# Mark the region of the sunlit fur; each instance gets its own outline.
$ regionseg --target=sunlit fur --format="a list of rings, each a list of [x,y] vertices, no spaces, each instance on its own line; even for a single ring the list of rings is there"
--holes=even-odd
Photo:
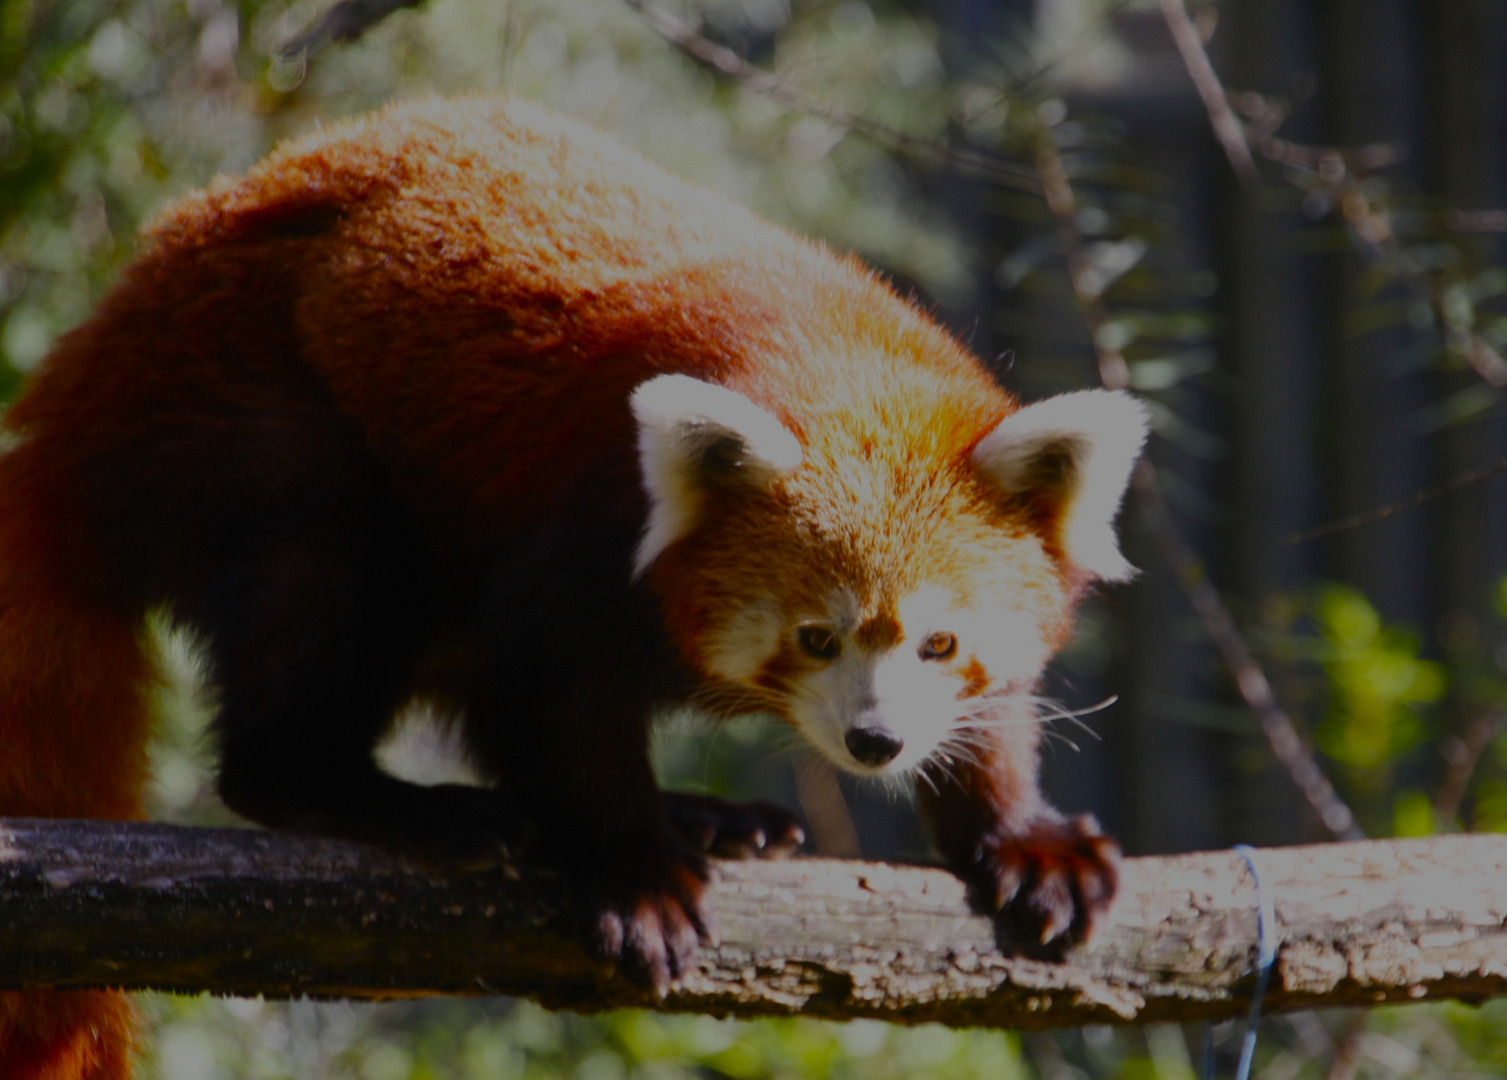
[[[927,353],[889,329],[849,348],[811,348],[806,367],[775,365],[740,372],[730,385],[770,404],[801,442],[801,456],[760,473],[757,483],[731,483],[713,476],[696,488],[693,464],[679,535],[663,549],[650,578],[661,591],[675,636],[707,677],[723,683],[722,700],[768,707],[795,725],[816,749],[842,770],[882,777],[912,771],[984,714],[1030,713],[1004,700],[1029,696],[1048,657],[1067,638],[1074,601],[1095,572],[1073,561],[1063,528],[1072,514],[1077,535],[1097,530],[1113,544],[1112,519],[1144,428],[1138,405],[1124,398],[1096,411],[1104,395],[1081,395],[1082,414],[1109,412],[1124,420],[1098,444],[1092,423],[1072,428],[1075,410],[1050,402],[1020,410],[972,366],[955,366],[952,342],[932,340]],[[981,464],[974,452],[981,439],[1006,444],[1010,422],[1040,409],[1058,437],[1027,439],[1007,469],[993,468],[1005,452]],[[881,767],[860,763],[843,743],[849,729],[879,724],[905,741],[899,756]],[[1096,481],[1085,500],[1077,466],[1091,463],[1095,454],[1124,458],[1120,487]],[[829,659],[811,656],[800,645],[799,630],[812,623],[837,633],[839,652]],[[956,653],[944,659],[922,657],[924,643],[939,631],[956,636]],[[1047,462],[1040,482],[1030,467],[1032,447],[1068,461]],[[1098,570],[1128,571],[1115,548],[1113,560],[1096,550]]]

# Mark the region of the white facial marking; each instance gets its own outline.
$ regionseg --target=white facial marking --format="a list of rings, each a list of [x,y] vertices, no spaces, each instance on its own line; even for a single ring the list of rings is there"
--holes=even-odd
[[[973,449],[974,463],[1007,491],[1018,491],[1035,483],[1044,454],[1065,454],[1072,461],[1063,511],[1063,544],[1068,557],[1081,568],[1106,581],[1125,581],[1136,572],[1120,553],[1113,524],[1137,456],[1147,435],[1146,408],[1131,395],[1116,391],[1093,390],[1067,394],[1029,405],[1006,418]]]
[[[898,643],[884,648],[864,649],[852,638],[856,617],[838,602],[831,603],[828,618],[841,629],[842,647],[838,657],[793,681],[788,714],[810,742],[837,767],[863,776],[904,775],[936,752],[981,705],[981,699],[965,696],[970,676],[981,668],[988,674],[990,690],[1033,680],[1048,657],[1043,635],[1032,616],[1012,609],[976,610],[958,603],[947,589],[929,585],[901,601],[897,612],[904,634]],[[860,727],[881,727],[904,742],[894,760],[877,766],[860,762],[846,746],[847,732]],[[931,634],[954,633],[958,643],[956,655],[946,660],[924,660],[920,650]]]
[[[699,507],[699,471],[705,451],[720,440],[740,443],[740,466],[751,483],[765,483],[776,474],[796,468],[803,458],[800,443],[776,418],[733,390],[682,375],[662,375],[644,382],[634,392],[629,402],[638,425],[638,445],[641,474],[650,505],[644,533],[634,558],[633,576],[641,576],[665,548],[691,530]]]
[[[987,671],[994,687],[1035,677],[1049,658],[1043,630],[1028,612],[1001,606],[974,607],[956,602],[949,591],[938,586],[925,586],[900,602],[899,611],[908,641],[923,642],[931,633],[946,632],[954,634],[958,640],[957,657],[962,664],[974,658]]]

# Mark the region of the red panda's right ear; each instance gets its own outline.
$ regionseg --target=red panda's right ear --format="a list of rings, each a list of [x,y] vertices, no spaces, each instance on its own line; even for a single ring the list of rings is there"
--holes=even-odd
[[[686,534],[694,523],[703,489],[712,482],[763,485],[779,473],[795,469],[803,459],[800,443],[774,416],[733,390],[684,375],[660,375],[638,386],[629,401],[638,426],[639,464],[650,507],[644,534],[634,557],[633,576],[641,576],[667,546]]]
[[[1006,417],[974,447],[973,463],[1007,494],[1037,497],[1054,509],[1056,530],[1065,553],[1079,568],[1104,581],[1126,581],[1136,573],[1120,553],[1113,523],[1147,433],[1147,409],[1133,396],[1119,391],[1084,390],[1028,405]]]

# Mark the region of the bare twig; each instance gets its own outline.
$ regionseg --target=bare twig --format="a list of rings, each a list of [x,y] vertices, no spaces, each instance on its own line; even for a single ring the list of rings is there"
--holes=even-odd
[[[1413,509],[1455,491],[1482,481],[1507,471],[1507,457],[1487,467],[1469,472],[1435,488],[1416,492],[1406,500],[1377,508],[1367,512],[1351,515],[1311,530],[1292,534],[1282,539],[1282,544],[1296,544],[1339,532],[1346,531],[1372,524]]]
[[[1492,711],[1473,720],[1460,735],[1446,738],[1440,748],[1446,763],[1446,769],[1435,797],[1433,810],[1438,829],[1447,830],[1455,828],[1461,806],[1480,757],[1507,725],[1507,719],[1500,711]]]
[[[1468,211],[1460,210],[1452,210],[1447,213],[1445,220],[1446,227],[1458,232],[1507,232],[1507,210],[1489,209]]]
[[[1444,296],[1423,267],[1406,250],[1397,235],[1389,211],[1372,198],[1363,182],[1365,172],[1397,162],[1402,153],[1392,144],[1377,144],[1350,149],[1308,147],[1275,137],[1274,132],[1286,116],[1258,94],[1246,93],[1240,97],[1254,124],[1247,128],[1236,116],[1181,0],[1162,0],[1163,15],[1190,76],[1204,102],[1212,128],[1239,178],[1248,185],[1261,181],[1249,154],[1253,143],[1267,159],[1304,170],[1325,193],[1373,256],[1392,260],[1405,274],[1419,298],[1428,302],[1437,325],[1448,325]],[[1507,458],[1489,467],[1468,473],[1436,488],[1415,493],[1411,498],[1284,538],[1283,543],[1294,544],[1381,521],[1507,470]],[[1461,334],[1462,344],[1456,346],[1472,369],[1492,388],[1507,388],[1507,363],[1485,337],[1472,328]],[[1450,211],[1445,225],[1459,231],[1507,231],[1507,211]]]
[[[315,53],[331,42],[349,42],[357,39],[383,19],[398,10],[418,6],[424,0],[338,0],[313,24],[282,47],[281,54],[285,59],[304,52]]]
[[[1362,1060],[1369,1013],[1357,1010],[1346,1018],[1335,1042],[1335,1051],[1325,1080],[1354,1080]]]
[[[1157,484],[1153,465],[1143,460],[1137,467],[1132,480],[1148,528],[1233,677],[1238,692],[1256,715],[1275,755],[1328,830],[1339,839],[1358,839],[1364,836],[1347,805],[1341,799],[1298,734],[1296,726],[1277,701],[1274,690],[1196,554],[1183,538]],[[1116,350],[1107,348],[1099,330],[1110,320],[1098,291],[1084,287],[1085,276],[1076,260],[1082,259],[1082,243],[1075,220],[1073,191],[1050,131],[1043,131],[1038,141],[1037,160],[1044,195],[1057,220],[1068,252],[1070,275],[1076,300],[1089,326],[1102,382],[1109,388],[1124,387],[1128,381],[1124,357]]]
[[[1249,143],[1241,122],[1230,107],[1228,96],[1208,56],[1202,38],[1187,11],[1183,0],[1162,0],[1161,6],[1164,19],[1189,75],[1207,110],[1212,128],[1234,170],[1244,184],[1255,187],[1261,185],[1262,178],[1252,156]]]
[[[801,808],[806,818],[817,853],[823,856],[838,858],[857,858],[861,853],[857,831],[832,767],[813,755],[800,760],[796,770],[796,794]]]
[[[1473,370],[1486,382],[1494,388],[1500,389],[1507,385],[1507,363],[1481,334],[1472,333],[1465,351],[1466,358]]]
[[[1330,193],[1336,206],[1362,239],[1378,253],[1398,254],[1389,213],[1375,204],[1358,180],[1360,173],[1394,163],[1401,155],[1392,144],[1378,144],[1351,149],[1305,146],[1278,138],[1274,132],[1286,116],[1281,110],[1271,108],[1259,94],[1248,93],[1240,95],[1246,110],[1256,120],[1252,128],[1243,123],[1230,106],[1230,97],[1214,69],[1199,34],[1188,15],[1183,0],[1162,0],[1163,16],[1190,77],[1203,102],[1212,129],[1239,179],[1250,187],[1263,182],[1252,155],[1252,145],[1271,161],[1306,170]]]
[[[1280,138],[1271,133],[1247,128],[1247,134],[1263,157],[1274,162],[1314,172],[1322,170],[1338,178],[1340,167],[1353,172],[1366,173],[1398,163],[1405,156],[1396,144],[1386,143],[1367,144],[1355,147],[1312,146]],[[1260,95],[1247,94],[1247,98]]]
[[[1298,734],[1297,727],[1281,706],[1270,683],[1219,594],[1208,578],[1201,562],[1183,538],[1156,483],[1152,465],[1143,461],[1132,479],[1144,520],[1178,579],[1227,668],[1232,672],[1239,694],[1256,715],[1273,752],[1327,829],[1339,839],[1352,840],[1364,837],[1349,808],[1339,796]]]
[[[1275,134],[1286,114],[1252,91],[1239,96],[1252,124],[1243,124],[1230,107],[1230,97],[1218,77],[1181,0],[1162,0],[1163,15],[1190,77],[1204,103],[1212,130],[1241,181],[1249,185],[1261,182],[1250,153],[1253,146],[1271,161],[1302,170],[1311,186],[1323,190],[1357,236],[1374,256],[1392,258],[1418,286],[1421,299],[1427,299],[1438,323],[1445,324],[1442,296],[1427,282],[1425,269],[1412,259],[1397,237],[1389,210],[1372,199],[1363,182],[1366,172],[1398,162],[1402,154],[1395,145],[1382,143],[1354,148],[1309,147],[1278,138]],[[1486,378],[1488,371],[1502,376],[1501,382],[1488,378],[1493,386],[1507,385],[1507,367],[1485,339],[1471,331],[1465,352],[1472,365]],[[1451,228],[1483,230],[1507,226],[1507,216],[1493,210],[1468,214],[1456,211],[1446,218]]]
[[[813,100],[781,77],[750,64],[733,51],[706,38],[684,21],[645,0],[622,0],[630,8],[641,15],[650,28],[694,59],[737,82],[741,87],[772,98],[791,109],[814,116],[902,153],[931,157],[968,174],[1032,193],[1039,189],[1032,169],[1001,156],[941,140],[919,137],[870,118]]]
[[[1088,325],[1102,385],[1110,389],[1125,389],[1129,384],[1129,367],[1120,349],[1107,345],[1104,330],[1111,319],[1104,305],[1091,260],[1076,222],[1076,198],[1061,155],[1049,130],[1043,130],[1037,141],[1036,160],[1040,189],[1055,219],[1067,259],[1072,288],[1080,309]]]
[[[1246,93],[1239,97],[1253,123],[1248,127],[1231,107],[1231,96],[1216,73],[1197,27],[1187,12],[1184,0],[1162,0],[1161,6],[1164,19],[1189,76],[1204,105],[1213,132],[1237,176],[1245,186],[1260,186],[1264,181],[1252,155],[1253,146],[1274,163],[1299,167],[1338,180],[1359,170],[1363,172],[1395,163],[1401,156],[1395,144],[1381,143],[1346,149],[1306,146],[1276,137],[1275,132],[1285,118],[1285,111],[1273,107],[1260,94]]]

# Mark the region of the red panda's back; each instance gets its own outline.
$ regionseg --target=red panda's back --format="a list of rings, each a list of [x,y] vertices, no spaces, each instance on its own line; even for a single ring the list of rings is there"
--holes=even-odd
[[[223,181],[171,208],[153,231],[154,260],[192,263],[241,239],[259,242],[272,232],[301,239],[286,272],[294,277],[293,331],[302,358],[330,389],[340,410],[357,421],[375,453],[391,467],[400,492],[440,534],[465,537],[481,553],[543,506],[592,457],[632,450],[626,395],[657,369],[693,369],[708,374],[740,362],[772,316],[760,308],[755,283],[767,268],[836,261],[813,245],[763,223],[744,210],[659,169],[588,126],[517,100],[482,98],[412,103],[293,141],[240,180]]]
[[[193,413],[205,398],[265,409],[334,410],[357,425],[367,448],[389,469],[399,496],[442,547],[478,560],[549,505],[585,468],[633,457],[627,396],[644,378],[671,369],[730,383],[801,430],[804,416],[828,415],[868,395],[879,414],[901,399],[911,403],[910,435],[926,435],[942,411],[971,431],[1006,405],[952,338],[856,264],[757,220],[751,213],[656,167],[589,126],[515,99],[479,98],[412,102],[287,143],[243,178],[221,180],[170,208],[150,232],[147,250],[101,311],[60,349],[15,418],[21,426],[52,408],[74,432],[157,424],[166,386],[181,389],[180,416]]]

